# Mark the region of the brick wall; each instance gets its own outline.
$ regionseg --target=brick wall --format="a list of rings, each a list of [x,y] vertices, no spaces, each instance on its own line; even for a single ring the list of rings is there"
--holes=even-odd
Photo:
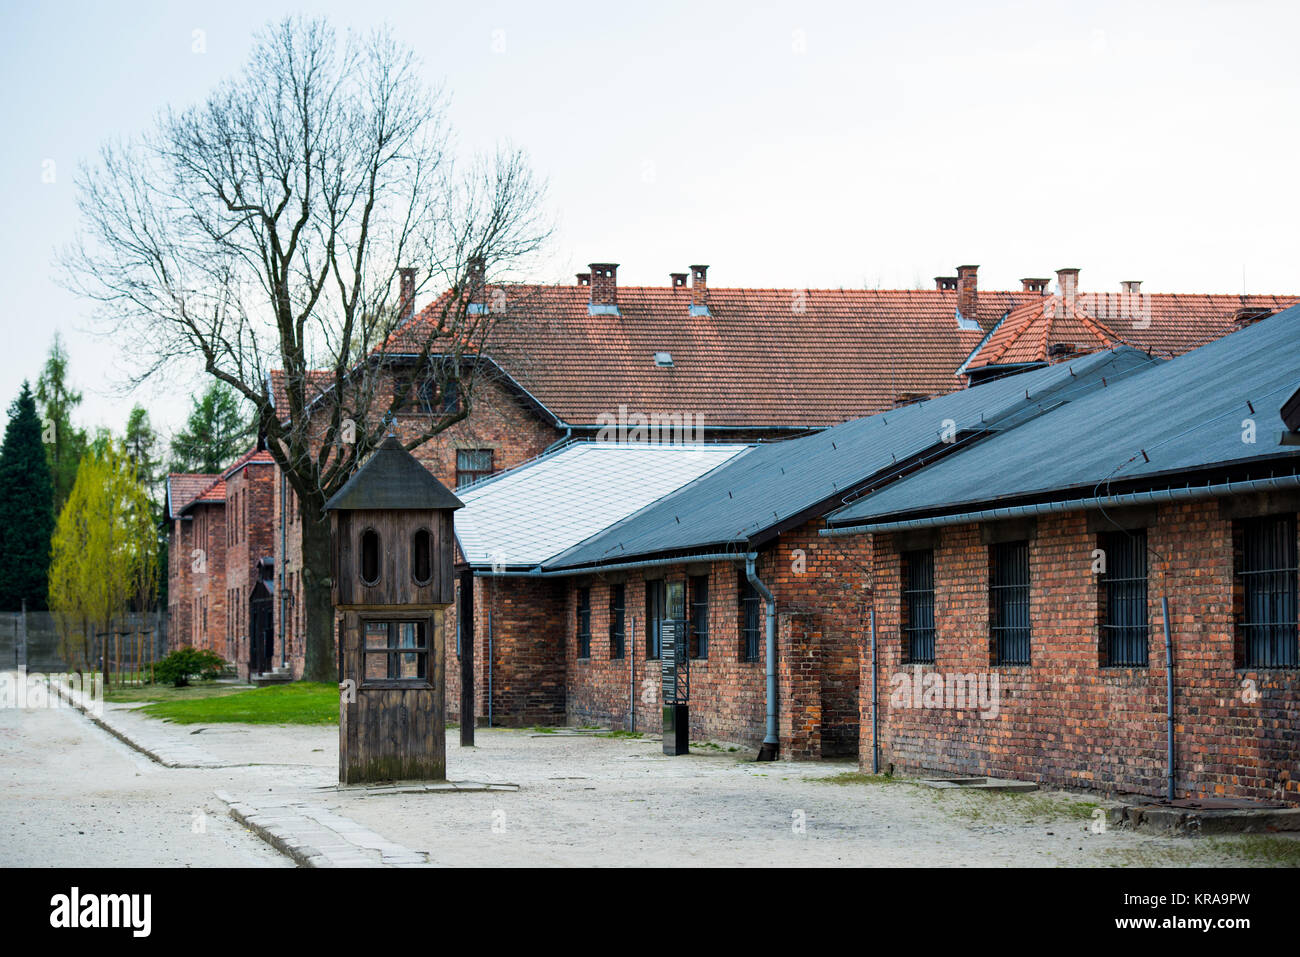
[[[262,557],[274,557],[276,468],[268,463],[250,463],[226,478],[226,556],[225,561],[226,589],[231,608],[227,618],[225,658],[235,664],[241,677],[248,677],[249,659],[250,597],[259,580],[258,562]],[[279,659],[278,644],[274,649],[276,664]]]
[[[493,724],[499,726],[555,725],[565,723],[565,660],[562,623],[566,597],[561,580],[503,577],[474,579],[475,657],[475,712],[481,722],[487,720],[489,684],[489,628],[491,649],[490,677]],[[452,720],[460,720],[461,661],[456,640],[459,603],[448,609],[446,639],[446,705]]]
[[[744,563],[727,561],[704,564],[683,564],[562,580],[567,583],[563,633],[568,676],[566,714],[570,724],[592,723],[626,730],[633,706],[636,730],[661,734],[661,662],[646,658],[646,581],[656,579],[684,579],[707,575],[709,586],[709,636],[707,658],[691,661],[691,739],[727,741],[756,747],[764,737],[766,710],[766,672],[762,639],[757,661],[743,661],[740,597]],[[798,758],[857,754],[859,658],[871,567],[869,540],[854,538],[825,539],[817,535],[819,519],[787,533],[760,554],[756,572],[776,596],[778,619],[778,732],[783,757]],[[610,659],[609,588],[620,581],[625,587],[625,630],[630,658]],[[577,588],[591,588],[591,655],[586,659],[577,657]]]
[[[225,523],[224,506],[220,504],[198,504],[191,509],[190,540],[189,602],[191,610],[191,626],[187,640],[180,641],[197,649],[206,649],[225,657],[227,598],[225,590]]]
[[[1001,667],[990,665],[988,551],[977,525],[941,528],[935,554],[936,661],[922,672],[997,674],[1000,690],[997,717],[981,718],[976,709],[903,707],[896,676],[916,674],[902,659],[899,543],[896,536],[880,535],[875,542],[875,592],[880,656],[879,687],[882,761],[907,769],[1012,777],[1044,783],[1159,796],[1165,792],[1165,661],[1160,597],[1169,596],[1174,649],[1176,793],[1180,796],[1300,801],[1295,775],[1300,748],[1295,742],[1300,676],[1295,670],[1247,671],[1234,667],[1233,526],[1215,501],[1160,508],[1148,530],[1148,667],[1101,668],[1097,577],[1093,573],[1093,550],[1100,545],[1083,512],[1040,517],[1030,545],[1032,649],[1030,666]],[[861,762],[870,764],[870,656],[862,656]]]
[[[192,533],[192,522],[175,517],[169,527],[168,556],[168,649],[174,650],[192,642],[193,638],[193,583],[191,573]]]

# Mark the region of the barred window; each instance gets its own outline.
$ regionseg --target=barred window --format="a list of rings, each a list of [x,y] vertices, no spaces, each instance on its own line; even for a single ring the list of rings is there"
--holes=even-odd
[[[759,661],[762,631],[762,597],[747,578],[741,578],[740,592],[741,660],[746,661]]]
[[[579,658],[590,658],[591,628],[590,588],[584,587],[577,590],[577,652]]]
[[[666,613],[665,581],[661,580],[646,581],[646,659],[659,659],[661,655],[662,626]]]
[[[905,661],[912,663],[933,663],[935,659],[934,555],[933,550],[926,550],[906,552],[902,555],[902,573],[903,591],[902,598],[904,653]]]
[[[1105,568],[1100,581],[1102,665],[1112,667],[1146,667],[1149,662],[1148,580],[1147,563],[1147,531],[1143,529],[1134,531],[1119,531],[1102,535],[1099,543],[1105,557]]]
[[[456,480],[457,488],[462,487],[492,474],[494,470],[494,449],[458,449],[457,454],[457,471]]]
[[[709,606],[709,576],[693,576],[690,580],[691,603],[690,608],[690,643],[689,652],[692,659],[707,659],[708,651]]]
[[[1297,528],[1295,515],[1256,518],[1240,524],[1240,549],[1237,556],[1238,574],[1241,581],[1239,614],[1239,666],[1249,668],[1293,668],[1299,665],[1297,623],[1298,613]]]
[[[1030,603],[1029,542],[1023,540],[990,545],[990,627],[994,663],[1001,665],[1026,665],[1030,663],[1031,628]]]
[[[625,654],[625,584],[611,584],[610,593],[609,628],[610,650],[610,659],[622,659]]]

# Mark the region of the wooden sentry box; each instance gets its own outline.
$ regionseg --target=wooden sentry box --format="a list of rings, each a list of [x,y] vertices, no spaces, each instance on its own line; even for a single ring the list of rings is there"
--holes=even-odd
[[[380,781],[445,779],[445,609],[454,599],[453,511],[463,504],[407,452],[395,438],[389,437],[326,506],[331,518],[333,600],[339,619],[340,691],[340,782],[347,784]]]

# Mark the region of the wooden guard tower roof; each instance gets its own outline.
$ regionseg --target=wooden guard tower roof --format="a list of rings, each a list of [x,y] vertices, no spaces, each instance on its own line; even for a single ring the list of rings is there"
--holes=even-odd
[[[338,492],[325,504],[325,510],[350,510],[373,509],[400,510],[460,509],[464,504],[409,453],[395,437],[390,434]]]

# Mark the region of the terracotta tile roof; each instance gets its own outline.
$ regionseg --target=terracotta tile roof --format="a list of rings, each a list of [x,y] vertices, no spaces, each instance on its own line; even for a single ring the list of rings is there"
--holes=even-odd
[[[269,452],[252,448],[221,473],[169,473],[167,477],[167,505],[169,518],[179,517],[193,504],[207,504],[224,503],[226,496],[226,479],[248,464],[273,464],[274,460]]]
[[[191,473],[169,473],[166,487],[168,518],[176,518],[204,491],[221,477],[213,474]]]
[[[1237,317],[1243,313],[1273,313],[1300,302],[1300,297],[1265,295],[1168,294],[1081,294],[1069,302],[1059,295],[1042,296],[1010,312],[964,365],[967,372],[990,366],[1049,361],[1052,346],[1070,346],[1069,353],[1088,352],[1122,343],[1167,356],[1179,355],[1224,336],[1238,328]]]
[[[226,480],[242,468],[251,464],[274,464],[274,460],[270,452],[266,450],[259,450],[255,446],[238,459],[223,472],[221,477]]]
[[[567,425],[594,425],[623,405],[631,412],[691,413],[703,416],[703,426],[821,426],[892,408],[900,398],[946,393],[961,385],[954,371],[1007,310],[1041,298],[1037,293],[980,291],[978,329],[958,328],[955,290],[707,289],[708,316],[690,315],[690,288],[618,287],[618,316],[588,314],[589,286],[490,286],[505,293],[505,308],[493,330],[487,352],[521,386]],[[389,339],[388,352],[417,352],[440,301],[435,301]],[[653,356],[660,351],[672,355],[672,367],[657,367]]]

